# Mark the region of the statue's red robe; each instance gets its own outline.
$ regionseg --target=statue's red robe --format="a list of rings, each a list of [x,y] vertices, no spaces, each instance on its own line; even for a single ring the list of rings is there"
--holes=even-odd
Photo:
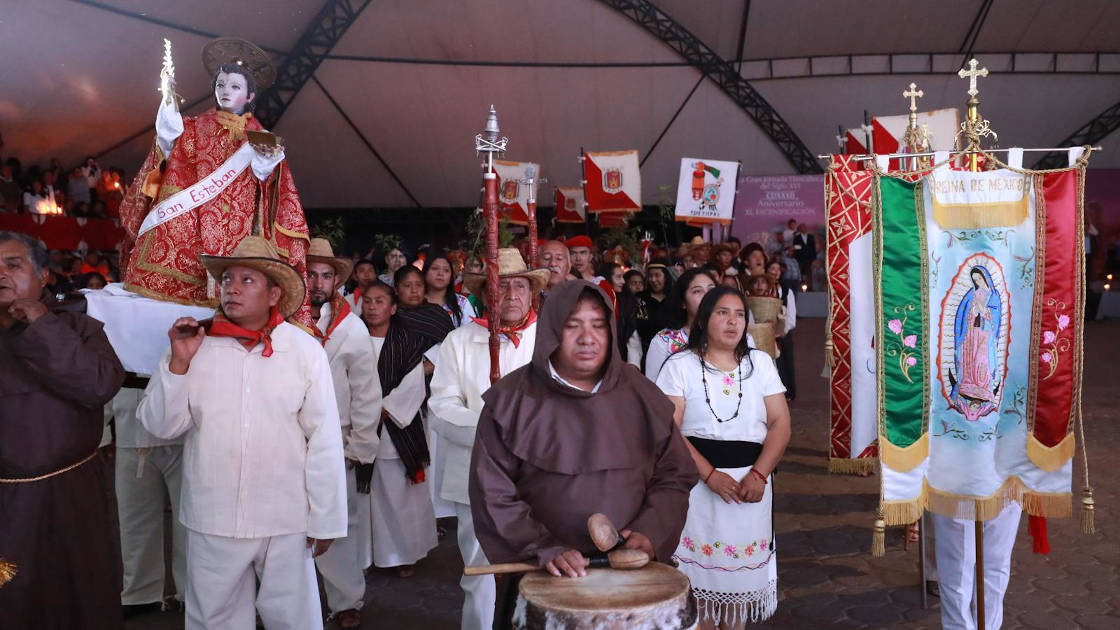
[[[125,289],[156,299],[195,305],[218,306],[217,286],[211,286],[198,255],[229,255],[243,238],[257,230],[306,278],[306,255],[309,245],[308,225],[286,161],[280,163],[263,183],[247,168],[215,198],[138,236],[139,228],[154,204],[208,176],[246,141],[245,130],[261,131],[263,126],[250,114],[238,115],[211,109],[197,117],[183,117],[184,129],[166,160],[155,143],[120,206],[121,221],[127,235],[121,254]],[[305,295],[305,306],[291,319],[309,329],[312,323]]]

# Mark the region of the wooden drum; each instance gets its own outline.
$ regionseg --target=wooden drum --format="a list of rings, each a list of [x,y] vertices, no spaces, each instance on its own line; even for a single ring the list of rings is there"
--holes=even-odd
[[[690,592],[690,583],[686,576],[674,568],[664,564],[653,562],[642,568],[634,570],[589,569],[586,578],[555,577],[543,571],[526,574],[520,583],[518,599],[513,617],[513,627],[519,630],[683,630],[694,627],[697,615]]]

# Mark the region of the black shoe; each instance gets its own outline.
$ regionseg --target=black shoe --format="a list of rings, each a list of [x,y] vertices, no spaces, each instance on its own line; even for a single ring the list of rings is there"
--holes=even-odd
[[[940,596],[939,586],[939,582],[935,580],[926,580],[925,584],[927,593],[932,596],[939,598]]]

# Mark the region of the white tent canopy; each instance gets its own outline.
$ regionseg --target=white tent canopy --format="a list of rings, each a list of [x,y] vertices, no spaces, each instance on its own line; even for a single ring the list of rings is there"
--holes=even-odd
[[[637,149],[647,160],[642,168],[645,203],[658,203],[661,186],[674,186],[683,155],[741,161],[746,174],[789,174],[795,169],[772,140],[722,89],[671,48],[623,14],[598,0],[374,0],[365,7],[293,100],[273,131],[285,138],[289,161],[306,207],[466,207],[477,203],[480,168],[472,146],[491,102],[496,106],[511,158],[538,162],[553,185],[577,185],[579,150]],[[892,1],[754,0],[747,15],[741,71],[813,154],[833,151],[837,126],[856,127],[865,115],[894,115],[907,111],[901,92],[913,80],[925,93],[921,108],[963,107],[967,84],[954,75],[969,48],[993,73],[980,81],[981,108],[1005,146],[1053,146],[1118,101],[1120,93],[1120,3],[1104,0],[1074,2],[955,0],[921,4]],[[66,165],[135,137],[101,156],[100,163],[136,170],[151,142],[163,37],[173,42],[179,91],[195,112],[209,107],[209,83],[198,54],[211,35],[245,37],[272,53],[278,67],[323,6],[324,0],[273,0],[255,3],[45,0],[7,3],[0,19],[0,128],[5,144],[0,153],[34,164],[56,156]],[[654,3],[726,60],[737,60],[745,3],[741,0],[661,0]],[[1120,167],[1119,134],[1111,133],[1092,166]],[[462,62],[502,62],[506,65],[466,65]]]

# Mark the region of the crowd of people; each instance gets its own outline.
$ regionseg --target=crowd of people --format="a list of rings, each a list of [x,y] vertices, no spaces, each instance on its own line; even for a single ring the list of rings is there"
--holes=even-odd
[[[102,169],[93,156],[89,156],[79,165],[67,171],[57,158],[52,158],[46,167],[31,165],[25,168],[18,156],[9,156],[0,160],[0,213],[61,215],[92,218],[113,218],[119,216],[119,208],[124,196],[124,170],[114,167]]]
[[[375,260],[337,257],[325,239],[313,239],[307,257],[306,294],[300,277],[263,238],[246,237],[231,256],[202,256],[202,262],[219,284],[222,305],[212,320],[179,319],[168,333],[172,344],[147,384],[128,382],[98,326],[86,332],[84,315],[59,315],[31,297],[53,293],[50,255],[31,239],[5,233],[0,241],[5,267],[0,284],[0,340],[21,360],[71,338],[71,333],[29,340],[26,331],[69,326],[99,343],[96,356],[69,366],[36,366],[36,371],[97,369],[101,382],[85,404],[105,406],[103,444],[115,453],[118,532],[123,564],[122,589],[113,596],[126,615],[182,601],[189,627],[250,627],[255,608],[266,627],[318,627],[322,620],[313,565],[323,578],[327,611],[344,629],[360,626],[366,571],[382,567],[405,579],[438,543],[437,515],[457,517],[456,540],[466,566],[531,558],[558,576],[586,573],[586,517],[603,511],[621,526],[628,545],[687,573],[708,628],[768,618],[778,604],[769,481],[788,440],[792,379],[783,382],[781,360],[792,351],[796,288],[781,279],[786,262],[767,258],[760,244],[690,242],[673,257],[660,250],[643,266],[599,252],[588,236],[539,243],[539,268],[530,268],[519,248],[502,249],[497,261],[499,304],[485,310],[487,276],[482,260],[427,251],[412,261],[397,247]],[[463,628],[500,627],[512,605],[510,580],[464,576]],[[173,511],[171,585],[164,585],[163,510],[168,503]],[[498,317],[500,377],[491,385],[488,317]],[[754,297],[783,303],[778,318],[759,323],[751,312]],[[309,334],[284,321],[302,307],[307,294],[315,327]],[[575,489],[613,476],[620,494],[608,497]],[[611,435],[634,451],[596,450],[594,431]],[[556,413],[520,403],[533,387]],[[753,346],[763,328],[774,343],[765,353]],[[555,450],[557,440],[570,440],[578,448]],[[93,352],[88,340],[69,353]],[[571,498],[567,506],[555,503],[558,491]]]

